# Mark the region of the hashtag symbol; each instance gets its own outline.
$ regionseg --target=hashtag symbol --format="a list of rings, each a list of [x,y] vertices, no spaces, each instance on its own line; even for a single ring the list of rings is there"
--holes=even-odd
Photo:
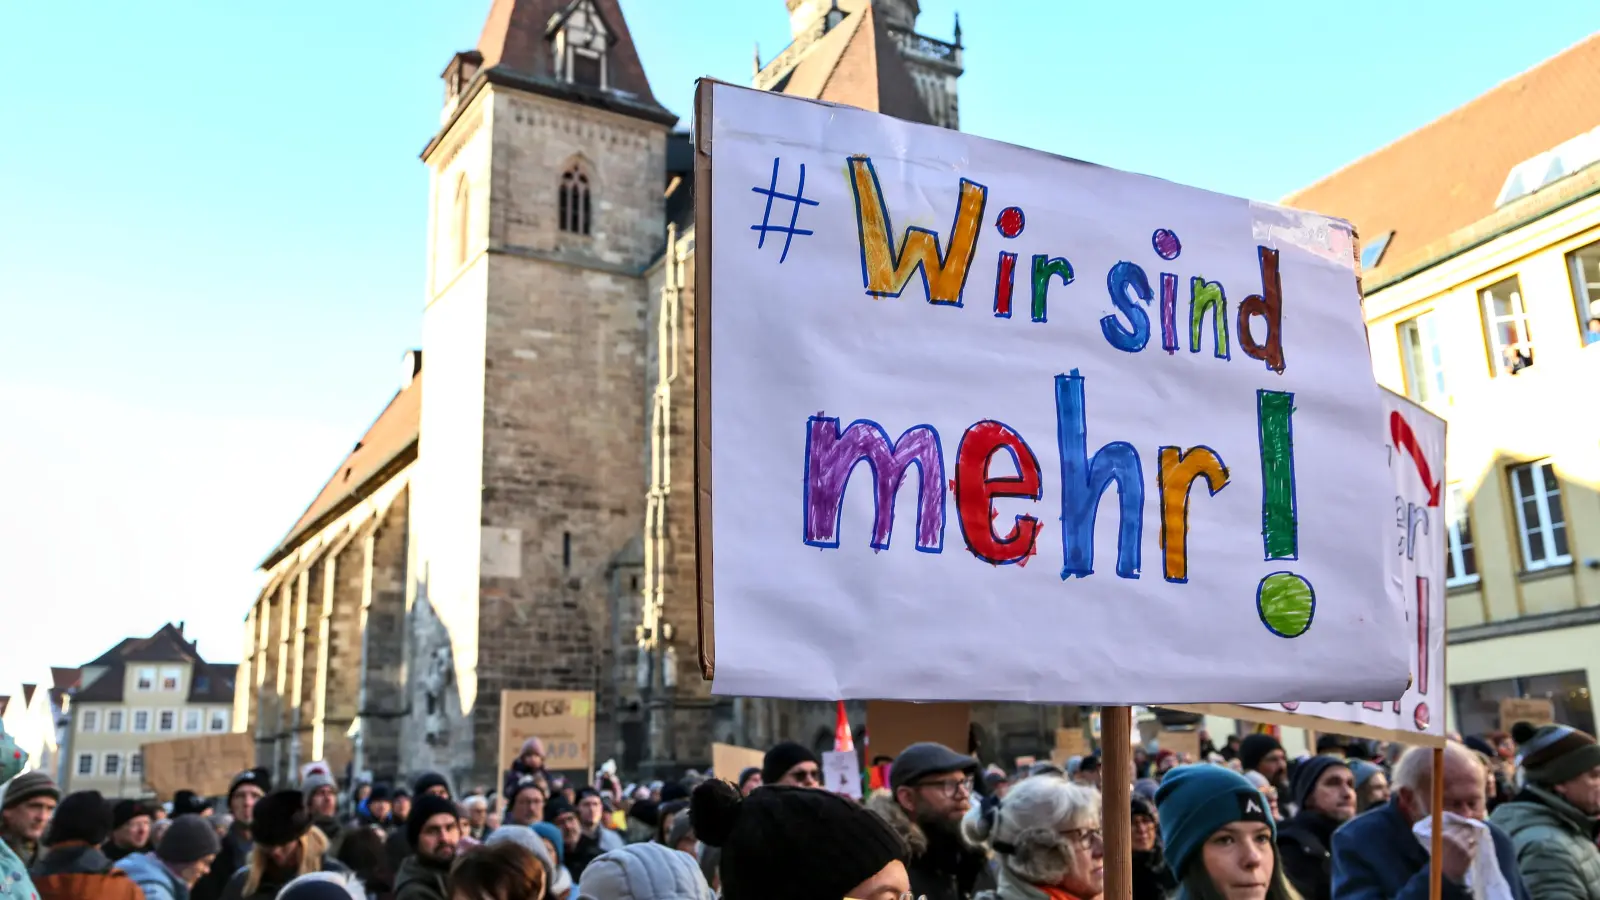
[[[794,195],[778,192],[779,159],[774,157],[771,182],[768,187],[753,186],[752,191],[766,197],[766,207],[760,224],[750,226],[751,230],[759,231],[758,249],[763,248],[767,233],[772,232],[784,235],[785,240],[779,262],[783,263],[786,259],[794,235],[812,235],[814,231],[797,228],[798,211],[802,205],[819,206],[818,201],[804,197],[803,191],[805,182],[805,165],[800,163],[798,184]],[[774,199],[792,203],[789,225],[770,224]]]

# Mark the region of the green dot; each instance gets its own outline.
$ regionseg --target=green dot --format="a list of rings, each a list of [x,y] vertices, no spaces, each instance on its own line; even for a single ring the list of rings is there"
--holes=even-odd
[[[1264,577],[1258,585],[1257,608],[1261,619],[1268,629],[1280,637],[1295,638],[1305,633],[1311,625],[1315,609],[1315,596],[1311,584],[1300,576],[1290,572],[1275,572]]]

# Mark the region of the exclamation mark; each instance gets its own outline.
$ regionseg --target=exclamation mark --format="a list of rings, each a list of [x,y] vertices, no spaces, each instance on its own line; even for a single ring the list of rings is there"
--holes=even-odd
[[[1416,579],[1417,603],[1417,635],[1418,653],[1417,674],[1414,680],[1421,698],[1414,711],[1414,724],[1419,731],[1425,731],[1430,721],[1430,712],[1426,699],[1428,689],[1429,657],[1428,637],[1429,623],[1428,595],[1429,579],[1419,575]]]
[[[1292,428],[1293,392],[1258,390],[1258,422],[1263,488],[1262,506],[1264,557],[1267,561],[1298,558],[1297,513]],[[1259,582],[1256,600],[1259,617],[1273,634],[1286,638],[1298,637],[1309,629],[1314,617],[1315,597],[1311,583],[1289,570],[1269,573]]]

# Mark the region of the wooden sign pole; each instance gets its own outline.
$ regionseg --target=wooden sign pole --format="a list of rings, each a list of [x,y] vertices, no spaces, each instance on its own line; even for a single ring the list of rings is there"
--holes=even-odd
[[[1132,721],[1130,706],[1102,708],[1102,828],[1104,836],[1104,861],[1105,885],[1102,900],[1132,900],[1131,826],[1131,783],[1129,775],[1131,765]]]
[[[1443,846],[1444,772],[1445,760],[1445,751],[1443,747],[1433,748],[1432,797],[1432,819],[1430,876],[1429,892],[1430,900],[1442,900],[1442,869],[1441,865]]]

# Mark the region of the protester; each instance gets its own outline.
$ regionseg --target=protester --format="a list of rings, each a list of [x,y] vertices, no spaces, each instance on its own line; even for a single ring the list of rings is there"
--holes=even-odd
[[[408,828],[412,804],[412,797],[403,790],[397,792],[385,846],[385,854],[388,871],[395,873],[395,884],[397,891],[400,884],[400,872],[403,862],[415,852]],[[431,796],[449,801],[453,810],[454,806],[446,778],[437,773],[425,772],[412,783],[418,802],[422,797]],[[458,832],[451,845],[459,844],[459,821]]]
[[[344,828],[337,816],[338,794],[336,781],[326,772],[319,769],[306,776],[301,785],[313,823],[329,841],[329,853],[337,857],[344,836]]]
[[[1092,755],[1082,759],[1073,775],[1072,780],[1075,784],[1095,790],[1099,790],[1102,782],[1102,772],[1101,761],[1098,756]]]
[[[681,815],[676,818],[663,846],[689,854],[691,857],[696,856],[698,840],[692,826],[692,821],[689,816]]]
[[[996,889],[976,894],[982,900],[1092,900],[1104,890],[1104,842],[1101,830],[1099,793],[1092,788],[1052,776],[1039,776],[1022,781],[988,814],[967,819],[966,832],[973,842],[989,846],[999,859]],[[913,893],[919,891],[913,875]]]
[[[1288,760],[1284,750],[1277,738],[1269,734],[1258,733],[1246,736],[1241,742],[1238,757],[1244,772],[1257,771],[1271,784],[1281,797],[1289,792],[1287,777]]]
[[[270,779],[266,770],[258,768],[239,773],[231,780],[227,796],[228,820],[225,830],[221,837],[221,848],[208,873],[192,889],[192,900],[219,900],[234,873],[249,863],[253,850],[252,827],[256,805],[270,788]],[[223,825],[220,819],[214,826]]]
[[[913,889],[903,862],[907,852],[904,842],[884,820],[850,800],[826,791],[789,786],[762,786],[744,797],[729,783],[713,779],[695,789],[689,816],[700,841],[721,849],[719,868],[723,900],[893,900]]]
[[[265,796],[255,807],[252,828],[254,843],[247,865],[232,875],[223,894],[224,900],[274,900],[285,885],[299,876],[318,871],[349,872],[341,863],[326,854],[328,842],[321,832],[313,828],[303,793],[296,790],[283,790]]]
[[[452,900],[476,900],[481,897],[497,900],[544,900],[549,869],[532,849],[516,841],[502,840],[485,844],[463,855],[448,876],[448,897]],[[531,835],[531,831],[523,827],[522,832]]]
[[[742,796],[748,796],[749,793],[763,784],[761,768],[751,766],[741,771],[738,777],[737,784]]]
[[[397,868],[394,883],[396,900],[448,900],[446,881],[460,841],[459,817],[453,801],[431,792],[419,792],[416,803],[407,820],[405,836],[411,852],[402,859]]]
[[[461,804],[465,811],[467,825],[465,835],[481,843],[488,835],[493,829],[488,826],[488,802],[485,797],[478,795],[473,795],[465,798]]]
[[[416,799],[429,794],[449,799],[454,798],[446,777],[436,772],[426,772],[416,778],[413,784],[413,791]]]
[[[764,756],[760,775],[762,785],[787,785],[807,787],[822,787],[820,764],[814,753],[803,745],[793,742],[782,742],[770,748]],[[661,800],[674,799],[663,793]]]
[[[657,823],[651,839],[656,843],[667,844],[671,831],[680,815],[686,815],[690,805],[688,799],[666,801],[657,808]]]
[[[0,886],[10,891],[16,898],[37,898],[37,892],[28,873],[28,866],[13,848],[8,837],[0,842]],[[29,760],[29,754],[19,746],[0,723],[0,784],[6,784],[6,797],[16,783]],[[9,832],[11,802],[0,799],[0,804],[6,807],[6,815],[0,822],[0,832]],[[25,786],[22,790],[38,797],[38,780],[34,778],[32,786]],[[59,795],[50,798],[52,810]],[[43,830],[32,839],[36,843]],[[42,819],[47,821],[50,813],[45,813]],[[26,818],[18,814],[19,821]]]
[[[16,775],[8,782],[0,806],[0,837],[26,868],[31,868],[41,857],[41,838],[61,798],[61,792],[48,774],[40,770],[33,770]],[[21,753],[7,735],[0,731],[0,745],[12,748],[12,753]],[[17,764],[18,756],[8,761]]]
[[[114,862],[132,854],[147,852],[150,848],[153,810],[137,800],[126,799],[117,802],[113,808],[112,826],[113,830],[109,840],[103,845],[102,850],[108,858]]]
[[[554,900],[564,900],[574,889],[569,875],[560,865],[553,849],[534,829],[515,825],[508,825],[490,832],[483,845],[488,847],[507,842],[514,843],[530,852],[543,867],[541,885],[547,889],[547,896]],[[558,884],[558,877],[561,873],[566,875],[565,881]]]
[[[1330,846],[1334,830],[1356,816],[1357,801],[1353,774],[1344,756],[1327,753],[1304,761],[1296,768],[1292,788],[1292,800],[1298,812],[1278,828],[1277,846],[1285,875],[1304,900],[1330,900],[1332,885]]]
[[[611,850],[598,857],[586,868],[578,886],[578,900],[717,900],[695,860],[659,844],[644,843]]]
[[[1388,778],[1382,768],[1373,763],[1361,760],[1352,760],[1349,764],[1354,779],[1357,796],[1357,814],[1382,805],[1388,801],[1390,794]]]
[[[594,859],[607,852],[623,847],[625,842],[620,834],[605,827],[602,822],[604,810],[600,795],[594,788],[584,787],[578,794],[576,817],[578,829],[577,839],[568,846],[569,865],[580,880],[582,870]]]
[[[1180,883],[1180,896],[1192,900],[1215,897],[1224,900],[1299,900],[1284,875],[1275,850],[1276,825],[1262,795],[1247,778],[1222,766],[1195,764],[1174,768],[1163,780],[1156,799],[1162,838],[1169,865]],[[1242,750],[1250,747],[1248,737]]]
[[[550,776],[545,766],[545,748],[539,737],[530,737],[523,744],[518,756],[504,774],[502,783],[507,788],[504,792],[509,796],[509,786],[519,782],[523,779],[535,777],[543,779],[548,783]]]
[[[392,830],[405,828],[413,803],[413,799],[411,793],[403,787],[393,791],[390,812],[384,825]]]
[[[913,892],[930,900],[960,900],[971,897],[976,890],[991,887],[987,853],[966,843],[961,836],[961,820],[970,807],[973,779],[979,768],[976,760],[935,742],[913,744],[900,753],[890,767],[890,795],[872,798],[867,806],[886,820],[906,844],[910,853],[906,863]],[[1033,777],[1011,789],[1013,794]]]
[[[1404,754],[1394,769],[1393,789],[1389,802],[1355,818],[1335,832],[1332,842],[1333,896],[1337,900],[1423,900],[1429,896],[1430,852],[1413,832],[1413,824],[1431,817],[1433,754],[1428,748],[1418,748]],[[1475,755],[1459,743],[1451,742],[1444,748],[1444,811],[1470,821],[1482,821],[1485,816],[1486,794],[1483,768]],[[1447,827],[1442,838],[1443,854],[1440,860],[1445,898],[1466,900],[1465,876],[1478,851],[1478,831]],[[1517,869],[1515,852],[1510,838],[1493,823],[1484,823],[1494,848],[1494,860],[1516,900],[1529,900],[1529,894]]]
[[[1281,810],[1278,791],[1259,771],[1251,770],[1242,773],[1247,780],[1262,793],[1268,803],[1269,811],[1275,822],[1280,822],[1284,820]]]
[[[626,824],[625,839],[627,843],[647,842],[653,839],[659,820],[659,806],[657,801],[649,799],[649,789],[640,789],[645,795],[643,799],[637,799],[627,811],[625,820]]]
[[[365,798],[358,802],[355,819],[357,823],[381,828],[386,827],[391,811],[391,794],[389,786],[381,783],[370,786]]]
[[[175,792],[172,804],[171,817],[175,819],[185,814],[193,814],[205,817],[213,816],[214,811],[211,805],[193,791],[186,789],[181,789]]]
[[[583,833],[576,809],[561,796],[556,796],[548,802],[545,809],[547,822],[555,826],[561,834],[562,853],[565,865],[575,880],[581,880],[583,870],[591,860],[600,854],[592,852],[595,846],[587,845],[580,853],[580,841]]]
[[[369,896],[360,880],[349,872],[314,872],[299,876],[286,884],[278,896],[278,900],[368,900]]]
[[[565,864],[564,836],[558,827],[548,822],[540,822],[533,825],[533,830],[547,849],[550,857],[555,861],[555,870],[549,886],[551,900],[559,900],[576,893],[575,880]]]
[[[192,886],[210,871],[210,867],[221,848],[221,842],[208,821],[194,812],[174,816],[152,852],[130,855],[116,863],[116,867],[126,872],[143,893],[144,900],[189,900]]]
[[[1315,745],[1315,751],[1318,756],[1330,756],[1345,760],[1349,756],[1345,739],[1337,735],[1329,734],[1319,735]]]
[[[531,777],[524,776],[521,780],[507,787],[506,793],[508,808],[507,818],[510,824],[529,826],[544,820],[544,813],[546,801],[545,793]]]
[[[1160,839],[1159,818],[1153,801],[1135,795],[1131,801],[1132,891],[1133,900],[1165,900],[1179,887],[1176,878],[1167,862]]]
[[[370,826],[359,825],[346,830],[343,834],[340,847],[334,855],[339,862],[354,873],[369,893],[388,895],[393,882],[393,872],[388,868],[385,856],[385,834],[380,830]]]
[[[32,882],[40,900],[138,900],[142,893],[126,872],[115,868],[99,847],[106,842],[112,829],[112,810],[98,791],[82,791],[67,795],[58,806],[43,839],[47,850],[31,871]]]
[[[1600,850],[1595,841],[1600,832],[1600,748],[1594,737],[1565,725],[1546,725],[1521,744],[1521,764],[1526,784],[1514,799],[1495,810],[1490,821],[1504,829],[1513,841],[1522,877],[1532,897],[1566,900],[1600,900]]]

